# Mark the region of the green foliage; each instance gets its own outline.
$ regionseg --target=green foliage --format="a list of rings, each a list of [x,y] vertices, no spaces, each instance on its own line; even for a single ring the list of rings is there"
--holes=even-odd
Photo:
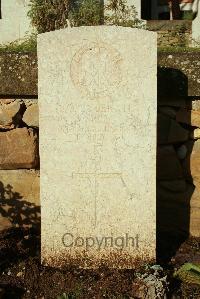
[[[69,13],[69,19],[71,23],[72,26],[94,26],[99,25],[102,23],[103,13],[103,8],[102,4],[100,0],[83,0],[81,1],[76,1],[74,5],[70,7],[72,8],[71,9]]]
[[[57,299],[69,299],[68,295],[65,293],[63,293],[63,294],[57,297]]]
[[[193,11],[183,11],[182,14],[182,19],[185,20],[193,20],[194,19],[194,15]]]
[[[0,52],[18,52],[16,53],[23,52],[35,52],[37,48],[36,35],[37,34],[33,34],[30,36],[23,40],[17,41],[12,42],[5,45],[0,45]]]
[[[41,33],[51,31],[58,29],[64,28],[68,26],[68,18],[70,21],[72,26],[95,25],[99,25],[102,18],[102,5],[100,4],[100,0],[30,0],[30,10],[28,14],[32,21],[33,26],[35,26],[38,32]]]
[[[114,25],[135,28],[133,27],[142,28],[144,27],[143,23],[144,22],[137,18],[138,15],[136,10],[134,6],[133,5],[131,6],[127,4],[127,0],[110,0],[108,4],[105,8],[105,15],[104,22],[108,25]]]
[[[71,3],[71,0],[30,0],[30,10],[28,14],[32,21],[33,26],[35,26],[39,34],[48,31],[52,31],[58,29],[63,28],[68,25],[67,24],[68,15]]]
[[[178,278],[188,284],[195,284],[200,285],[200,266],[190,263],[186,263],[176,272],[174,276]]]
[[[134,6],[127,5],[127,0],[110,0],[107,6],[104,7],[102,0],[30,0],[30,10],[28,14],[32,21],[33,26],[37,29],[38,33],[42,33],[47,31],[51,31],[67,27],[69,25],[68,20],[70,21],[71,26],[92,26],[99,25],[104,23],[107,25],[114,25],[130,27],[142,27],[142,21],[137,18],[137,13]],[[105,9],[105,18],[104,15],[104,11]]]

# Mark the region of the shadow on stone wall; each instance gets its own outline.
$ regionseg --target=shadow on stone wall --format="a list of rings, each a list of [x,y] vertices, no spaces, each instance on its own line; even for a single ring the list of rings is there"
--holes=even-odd
[[[186,75],[184,73],[177,69],[165,67],[158,67],[158,103],[159,105],[161,101],[162,103],[162,97],[166,98],[167,97],[172,97],[172,99],[169,98],[169,101],[173,100],[174,97],[185,97],[185,99],[188,95],[188,79]]]
[[[191,109],[191,101],[188,100],[188,79],[182,72],[176,69],[166,68],[158,68],[158,113],[157,136],[157,257],[158,261],[169,261],[183,242],[187,239],[190,233],[190,203],[195,187],[193,184],[193,179],[191,173],[190,162],[190,158],[192,151],[194,142],[192,132],[190,111]],[[180,113],[187,116],[187,122],[179,117]]]
[[[40,224],[41,220],[40,215],[40,207],[27,201],[24,199],[22,197],[18,192],[14,192],[12,186],[8,184],[8,185],[4,186],[4,185],[0,180],[0,217],[5,219],[10,222],[10,226],[19,227],[28,227],[35,228],[39,230],[40,228]]]

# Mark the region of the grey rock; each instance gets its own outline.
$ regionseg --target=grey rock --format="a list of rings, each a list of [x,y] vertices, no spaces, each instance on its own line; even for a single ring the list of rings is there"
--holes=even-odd
[[[135,296],[138,298],[143,299],[165,299],[167,298],[168,286],[167,278],[166,276],[162,277],[157,270],[154,274],[148,274],[140,275],[137,280],[137,284],[138,288],[136,288],[136,292]]]
[[[150,274],[148,277],[144,278],[144,282],[146,285],[148,289],[148,291],[145,297],[145,299],[166,299],[167,297],[167,277],[160,278],[153,274]]]

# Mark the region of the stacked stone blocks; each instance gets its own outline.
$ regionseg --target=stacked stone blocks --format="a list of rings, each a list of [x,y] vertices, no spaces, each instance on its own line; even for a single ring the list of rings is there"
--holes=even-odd
[[[0,166],[0,199],[1,203],[0,216],[0,230],[11,226],[12,225],[17,226],[21,225],[30,226],[37,224],[39,220],[39,160],[38,137],[38,108],[36,100],[2,99],[0,101]]]

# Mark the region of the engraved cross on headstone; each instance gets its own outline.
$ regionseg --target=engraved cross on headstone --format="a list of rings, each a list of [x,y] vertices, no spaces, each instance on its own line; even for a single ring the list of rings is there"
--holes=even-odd
[[[90,184],[94,186],[93,194],[94,196],[94,206],[95,204],[94,210],[95,208],[94,215],[94,220],[95,226],[96,228],[97,220],[97,205],[98,187],[98,180],[101,179],[119,178],[121,179],[122,177],[122,173],[101,173],[96,172],[92,173],[73,173],[72,176],[74,178],[84,178],[88,179],[89,177],[89,180],[93,180],[93,184]]]

